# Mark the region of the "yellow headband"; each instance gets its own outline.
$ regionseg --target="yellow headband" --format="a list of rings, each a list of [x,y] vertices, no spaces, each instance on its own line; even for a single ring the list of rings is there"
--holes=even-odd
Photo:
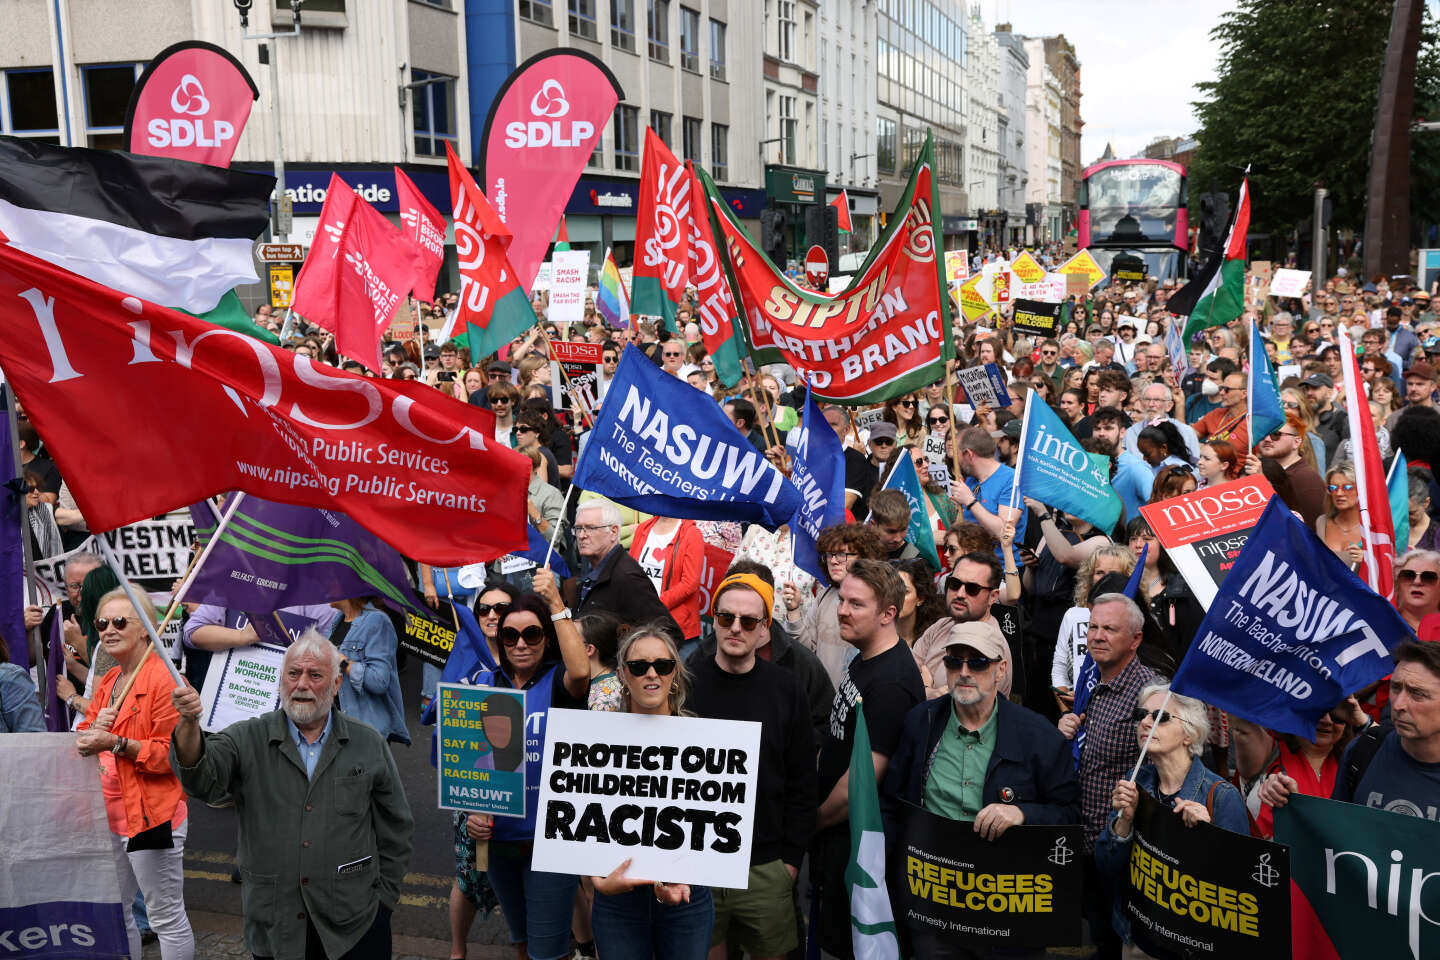
[[[746,587],[759,595],[764,605],[766,621],[770,619],[774,596],[774,588],[757,576],[749,573],[738,573],[727,576],[716,588],[712,602],[712,610],[716,601],[725,590],[731,587]]]

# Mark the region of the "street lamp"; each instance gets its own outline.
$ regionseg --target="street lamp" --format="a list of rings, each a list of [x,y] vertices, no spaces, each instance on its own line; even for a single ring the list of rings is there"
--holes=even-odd
[[[757,144],[758,151],[763,162],[764,147],[771,143],[781,143],[785,142],[785,137],[778,137],[761,140]],[[783,162],[783,152],[782,159],[778,162]]]
[[[274,147],[274,173],[276,180],[276,189],[272,220],[272,238],[282,242],[287,240],[292,224],[292,207],[286,196],[283,138],[280,104],[280,91],[278,73],[278,57],[272,56],[268,44],[262,42],[257,50],[260,63],[269,67]],[[254,0],[231,0],[239,14],[242,28],[242,40],[269,40],[300,35],[301,28],[301,7],[304,0],[289,0],[293,21],[290,31],[251,34],[248,28],[249,15]]]

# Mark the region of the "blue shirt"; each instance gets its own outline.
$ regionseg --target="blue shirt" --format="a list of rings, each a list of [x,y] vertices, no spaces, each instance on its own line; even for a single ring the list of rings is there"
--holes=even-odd
[[[315,768],[331,729],[333,717],[333,708],[331,713],[327,715],[326,723],[319,736],[313,744],[307,741],[295,723],[286,714],[285,719],[287,727],[294,743],[305,766],[307,778],[312,778]]]
[[[966,481],[979,503],[991,513],[1001,517],[1001,507],[1009,508],[1015,477],[1014,468],[1002,463],[998,465],[994,472],[977,486],[971,479]],[[1029,511],[1024,508],[1023,503],[1018,498],[1016,503],[1018,516],[1012,548],[1017,566],[1021,563],[1019,549],[1024,540]],[[963,512],[963,518],[968,521],[979,522],[967,507]],[[997,545],[996,554],[1004,562]]]
[[[1140,516],[1140,507],[1149,501],[1153,486],[1154,474],[1149,465],[1140,458],[1127,452],[1123,452],[1116,458],[1116,470],[1112,482],[1113,487],[1124,503],[1127,521]]]

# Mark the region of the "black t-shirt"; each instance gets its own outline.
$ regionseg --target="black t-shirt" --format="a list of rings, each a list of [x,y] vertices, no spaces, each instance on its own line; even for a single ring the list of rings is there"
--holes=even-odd
[[[880,470],[864,453],[848,446],[844,451],[845,465],[845,489],[855,491],[859,494],[859,498],[851,509],[856,521],[863,521],[868,514],[868,498],[878,480]]]
[[[821,747],[818,769],[819,789],[818,795],[822,802],[848,768],[855,734],[855,706],[857,699],[862,699],[872,751],[885,756],[891,756],[898,745],[905,717],[911,708],[925,699],[920,671],[910,650],[902,640],[882,653],[867,660],[857,656],[848,662],[832,703],[829,728]]]

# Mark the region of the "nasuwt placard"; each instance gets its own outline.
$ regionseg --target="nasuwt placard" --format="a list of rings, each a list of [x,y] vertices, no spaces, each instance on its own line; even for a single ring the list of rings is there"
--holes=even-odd
[[[498,816],[525,817],[525,708],[523,691],[461,684],[439,684],[437,689],[438,789],[439,808]]]

